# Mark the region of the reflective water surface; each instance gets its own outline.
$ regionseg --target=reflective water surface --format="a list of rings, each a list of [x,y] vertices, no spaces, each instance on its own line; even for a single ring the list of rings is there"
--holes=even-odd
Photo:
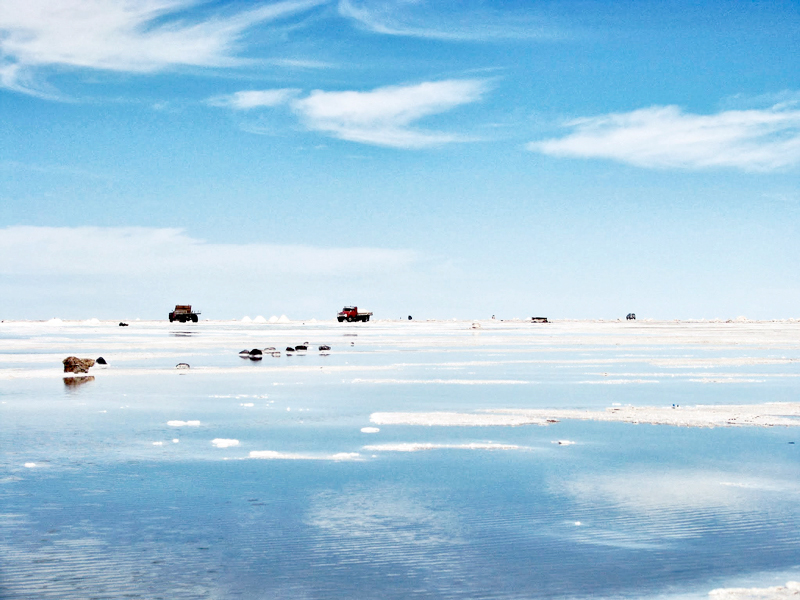
[[[193,326],[135,321],[122,330],[111,324],[0,323],[0,598],[702,598],[718,587],[767,587],[800,578],[800,469],[797,428],[690,428],[565,420],[548,426],[492,427],[379,426],[370,434],[370,414],[380,411],[474,411],[489,408],[606,408],[615,404],[672,405],[796,402],[800,386],[800,323],[565,323],[484,322],[478,331],[468,322],[378,322],[363,324],[313,323],[274,325],[203,322]],[[64,378],[60,361],[68,355],[108,360],[79,379]],[[255,362],[239,357],[239,350],[272,347],[282,352]],[[306,342],[310,350],[286,355],[285,348]],[[316,350],[322,343],[332,346],[329,355]]]

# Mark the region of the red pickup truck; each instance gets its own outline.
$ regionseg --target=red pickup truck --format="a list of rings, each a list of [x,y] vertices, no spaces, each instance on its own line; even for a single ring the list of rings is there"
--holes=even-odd
[[[359,311],[356,306],[345,306],[342,311],[339,312],[336,319],[340,322],[348,321],[347,322],[361,321],[365,322],[369,321],[370,317],[374,313],[365,311]]]
[[[174,311],[169,313],[169,321],[171,322],[178,321],[182,323],[189,321],[197,323],[199,312],[193,312],[191,305],[176,305]]]

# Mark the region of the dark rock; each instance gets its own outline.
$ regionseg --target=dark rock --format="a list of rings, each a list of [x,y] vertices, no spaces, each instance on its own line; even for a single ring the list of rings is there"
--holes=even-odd
[[[250,351],[245,349],[239,352],[239,356],[244,358],[248,358],[250,354]]]
[[[276,348],[274,347],[268,347],[264,349],[264,352],[271,352],[276,350]]]
[[[179,363],[176,365],[176,369],[189,369],[190,367],[191,366],[187,363]]]
[[[127,327],[128,325],[127,323],[121,322],[119,324],[120,327]]]
[[[323,345],[318,348],[320,352],[324,351],[328,351],[331,349],[330,346],[326,345]]]
[[[295,348],[296,351],[306,351],[308,347],[306,346],[308,345],[297,345]]]
[[[270,354],[274,357],[279,357],[281,356],[281,352],[279,351],[274,351]]]
[[[106,365],[107,363],[107,361],[102,357],[98,357],[95,362],[100,365]]]
[[[259,361],[263,359],[263,358],[262,354],[258,353],[260,354],[253,354],[249,356],[250,360],[253,361]]]
[[[293,352],[296,350],[292,347],[286,347],[285,351],[288,352]]]
[[[88,373],[88,369],[95,365],[94,359],[82,359],[74,356],[70,356],[63,360],[64,370],[65,373]]]
[[[253,349],[249,351],[249,354],[251,358],[254,356],[260,356],[262,355],[262,351],[259,349]]]
[[[412,316],[410,314],[408,317],[408,320],[412,320]]]

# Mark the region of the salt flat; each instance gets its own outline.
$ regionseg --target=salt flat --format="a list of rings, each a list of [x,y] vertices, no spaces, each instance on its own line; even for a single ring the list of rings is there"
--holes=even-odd
[[[125,329],[112,322],[0,322],[0,465],[2,598],[167,597],[282,597],[571,598],[709,598],[790,597],[798,580],[800,500],[796,426],[800,420],[800,322],[558,321],[546,324],[495,320],[418,322],[378,321],[365,324],[295,321],[281,324],[203,321],[194,326],[132,320]],[[60,361],[68,355],[107,360],[84,376],[64,375]],[[239,357],[240,350],[275,347],[282,355],[253,361]],[[310,350],[286,354],[285,348],[306,342]]]

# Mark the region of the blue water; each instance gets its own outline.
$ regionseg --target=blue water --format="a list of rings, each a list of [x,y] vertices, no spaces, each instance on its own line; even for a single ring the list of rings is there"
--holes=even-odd
[[[775,585],[800,576],[800,473],[798,428],[695,428],[568,421],[545,427],[439,427],[381,426],[379,434],[360,433],[374,411],[461,411],[513,407],[604,408],[614,403],[644,405],[797,401],[800,363],[779,361],[799,356],[795,332],[776,337],[755,327],[735,337],[722,327],[679,330],[675,327],[566,326],[532,329],[530,324],[490,324],[476,334],[465,323],[272,326],[202,323],[192,328],[143,323],[128,328],[17,326],[0,330],[0,547],[0,598],[515,598],[702,598],[714,587]],[[55,370],[68,354],[108,358],[109,366],[81,385],[67,386]],[[243,360],[236,353],[243,348],[292,345],[304,341],[332,345],[331,354]],[[487,441],[517,445],[515,450],[438,449],[408,453],[364,450],[364,445],[421,442],[456,445]],[[766,359],[769,364],[664,366],[662,359]],[[756,380],[719,384],[691,382],[706,373]],[[248,458],[250,452],[269,450],[308,458],[268,460]],[[649,383],[591,384],[604,378],[654,380]],[[215,448],[214,438],[238,439],[237,447]],[[464,380],[511,380],[527,382],[465,385]],[[358,453],[352,462],[325,459],[336,453]],[[200,426],[171,427],[169,420],[200,420]],[[176,362],[190,362],[190,372],[175,372]]]

